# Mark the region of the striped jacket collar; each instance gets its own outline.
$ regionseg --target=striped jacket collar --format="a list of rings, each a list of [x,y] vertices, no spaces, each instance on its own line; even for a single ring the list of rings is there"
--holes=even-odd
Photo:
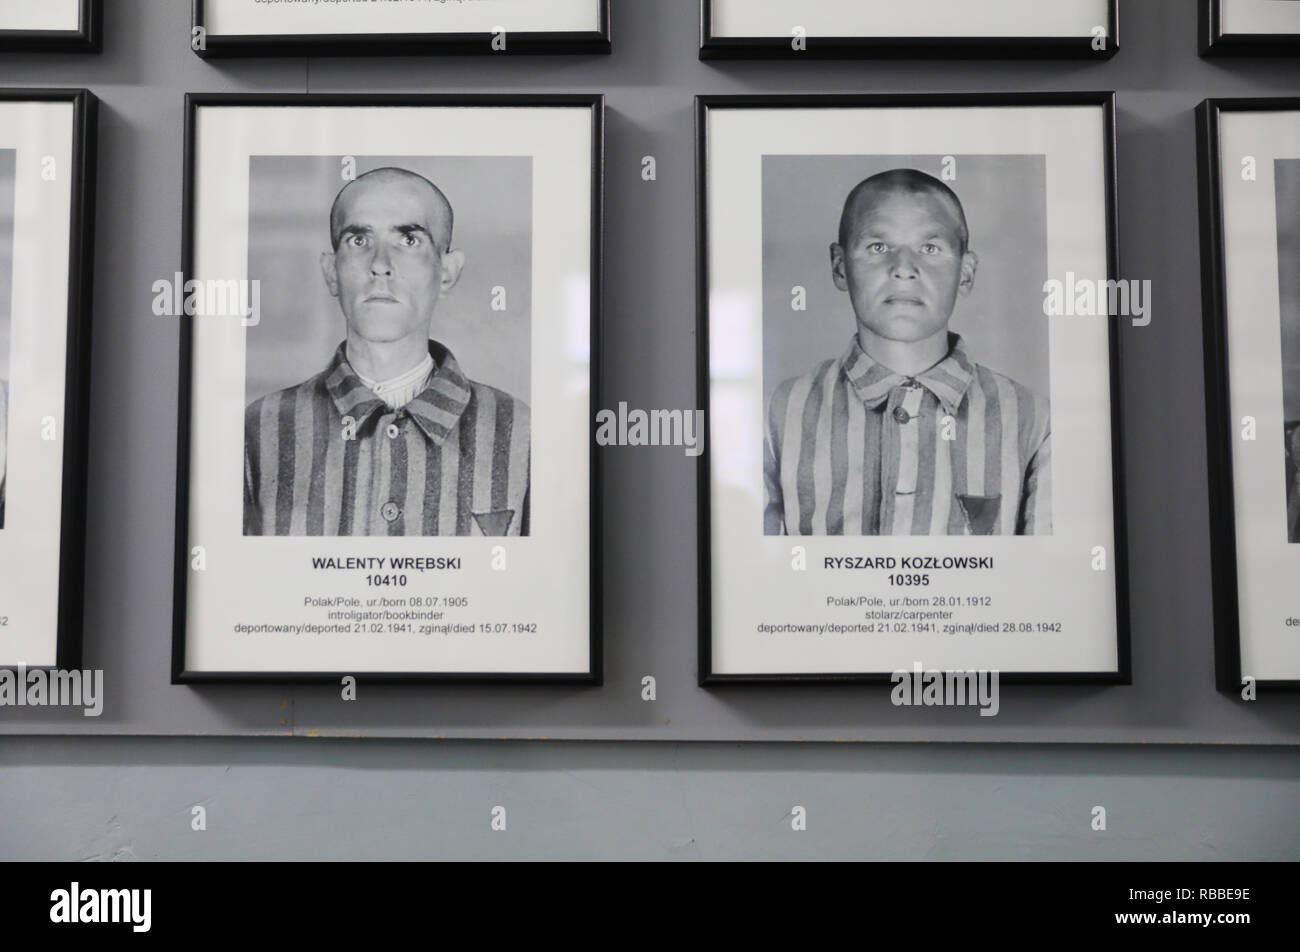
[[[434,445],[440,445],[457,426],[471,399],[472,385],[449,350],[438,342],[429,340],[429,351],[436,367],[424,389],[400,411],[409,414],[419,428]],[[325,386],[341,416],[355,419],[359,430],[375,413],[389,409],[386,403],[366,387],[348,361],[345,342],[340,344],[325,374]]]
[[[890,394],[895,388],[913,381],[922,385],[936,396],[947,413],[953,414],[957,412],[974,377],[974,367],[967,354],[962,339],[959,334],[949,333],[949,352],[943,360],[914,378],[909,378],[893,371],[873,359],[863,351],[855,334],[846,353],[841,360],[843,371],[862,401],[871,409],[877,409],[888,400]]]

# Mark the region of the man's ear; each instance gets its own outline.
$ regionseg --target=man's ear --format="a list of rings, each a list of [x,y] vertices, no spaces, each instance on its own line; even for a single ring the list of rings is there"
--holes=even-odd
[[[338,277],[334,254],[330,252],[322,252],[320,259],[320,264],[324,280],[331,296],[337,298],[339,294]]]
[[[835,286],[841,291],[845,292],[849,291],[845,265],[845,253],[841,245],[837,242],[830,245],[830,252],[832,276]]]
[[[450,250],[442,256],[442,269],[440,285],[440,293],[444,294],[453,289],[460,277],[465,264],[465,254],[459,250]]]
[[[967,251],[963,256],[961,267],[961,274],[958,289],[958,293],[962,296],[968,295],[974,287],[975,277],[979,262],[977,254],[972,251]]]

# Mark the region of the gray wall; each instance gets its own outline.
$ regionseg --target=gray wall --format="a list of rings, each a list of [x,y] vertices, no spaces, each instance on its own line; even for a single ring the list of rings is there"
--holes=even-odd
[[[0,858],[84,860],[315,859],[639,859],[662,860],[795,859],[950,860],[989,859],[1098,860],[1279,860],[1300,858],[1300,759],[1275,749],[993,745],[851,745],[575,744],[397,741],[140,739],[129,741],[41,738],[0,742]],[[206,810],[207,831],[191,831],[192,808]],[[1106,831],[1091,830],[1093,807],[1106,808]],[[492,809],[505,807],[506,831],[491,831]],[[795,806],[806,809],[807,830],[791,829]]]
[[[0,734],[57,735],[89,730],[119,736],[0,736],[0,857],[107,858],[474,856],[973,858],[977,857],[1290,858],[1300,857],[1300,759],[1294,747],[1151,746],[1180,741],[1294,745],[1300,738],[1300,698],[1237,703],[1213,691],[1192,108],[1205,95],[1295,95],[1300,75],[1291,61],[1209,63],[1197,60],[1190,0],[1123,0],[1123,50],[1111,63],[696,63],[696,0],[615,0],[616,55],[607,59],[198,61],[187,46],[187,3],[112,0],[103,57],[2,56],[0,85],[90,86],[103,100],[85,661],[106,671],[109,709],[98,722],[65,712],[6,710]],[[680,407],[692,405],[694,210],[691,95],[700,92],[982,91],[1098,88],[1119,90],[1122,276],[1153,279],[1156,311],[1151,327],[1126,331],[1135,686],[1128,688],[1005,688],[999,718],[891,708],[881,691],[702,691],[694,686],[694,465],[679,453],[632,448],[607,451],[606,688],[373,690],[346,707],[330,689],[178,688],[167,685],[174,466],[176,323],[150,316],[151,283],[178,266],[182,91],[597,91],[609,94],[607,406]],[[583,737],[622,744],[363,742],[269,738],[149,739],[127,735],[164,734],[373,734]],[[668,745],[658,740],[840,739],[887,741],[1016,739],[1040,744]],[[487,814],[497,803],[508,807],[509,831],[490,836]],[[660,701],[645,705],[637,694],[641,675],[657,675]],[[657,155],[659,182],[640,181],[640,156]],[[190,832],[192,805],[209,808],[208,832]],[[791,806],[808,807],[808,832],[790,832]],[[1089,829],[1092,806],[1107,807],[1108,831]]]

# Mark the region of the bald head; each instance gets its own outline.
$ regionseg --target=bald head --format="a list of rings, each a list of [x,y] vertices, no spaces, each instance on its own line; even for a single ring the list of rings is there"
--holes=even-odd
[[[426,178],[404,169],[384,168],[366,173],[339,190],[329,217],[333,250],[321,253],[322,276],[331,295],[337,298],[347,324],[350,356],[372,346],[401,354],[401,369],[409,369],[426,354],[431,323],[439,300],[456,285],[465,263],[465,254],[450,247],[454,213],[444,194]]]
[[[859,183],[849,194],[844,205],[840,222],[838,239],[841,246],[847,246],[852,239],[856,225],[874,207],[886,198],[895,195],[913,196],[932,203],[950,219],[960,244],[960,253],[964,255],[969,250],[969,231],[963,206],[955,193],[939,179],[915,169],[901,168],[878,173]]]
[[[399,201],[408,202],[412,208],[412,222],[427,228],[436,244],[445,251],[451,244],[454,221],[454,212],[450,203],[442,191],[425,177],[405,169],[386,167],[364,173],[343,187],[336,196],[330,211],[330,231],[332,247],[336,252],[349,225],[349,212],[356,200],[383,190]]]

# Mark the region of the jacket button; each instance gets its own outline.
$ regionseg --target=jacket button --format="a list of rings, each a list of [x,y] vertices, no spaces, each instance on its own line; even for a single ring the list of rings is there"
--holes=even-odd
[[[390,423],[387,429],[387,434],[390,439],[396,439],[399,435],[400,431],[398,427],[395,423]]]
[[[381,515],[389,523],[395,522],[401,516],[401,508],[394,502],[390,501],[381,506]]]
[[[893,415],[896,421],[900,424],[907,424],[911,418],[907,410],[901,406],[894,409]]]

